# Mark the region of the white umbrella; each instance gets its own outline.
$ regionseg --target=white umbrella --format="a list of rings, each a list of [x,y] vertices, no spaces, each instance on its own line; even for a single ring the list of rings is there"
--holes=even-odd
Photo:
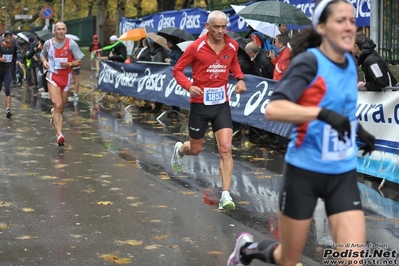
[[[191,40],[189,41],[185,41],[178,43],[177,44],[178,47],[184,52],[187,47],[193,42],[195,42]]]
[[[73,40],[78,41],[81,39],[77,36],[72,34],[66,34],[65,36]]]
[[[22,33],[23,32],[18,32],[20,33],[17,33],[17,36],[24,40],[24,41],[29,42],[29,37]]]
[[[274,38],[281,33],[280,32],[277,25],[275,24],[270,23],[256,20],[249,19],[245,19],[246,23],[252,27],[253,29],[269,36],[273,38]],[[233,5],[231,5],[235,12],[237,13],[243,9],[245,8],[245,6]]]

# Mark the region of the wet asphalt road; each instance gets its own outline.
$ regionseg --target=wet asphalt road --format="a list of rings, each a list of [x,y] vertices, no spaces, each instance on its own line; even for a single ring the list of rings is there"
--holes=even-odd
[[[233,248],[236,235],[243,231],[251,231],[257,241],[266,237],[278,238],[279,233],[276,216],[279,185],[281,178],[283,152],[271,149],[266,145],[254,145],[246,135],[233,139],[235,164],[231,193],[237,205],[236,212],[218,211],[216,205],[220,195],[219,160],[213,135],[207,134],[203,153],[198,156],[184,158],[185,170],[180,173],[173,172],[170,166],[170,157],[175,142],[186,140],[187,129],[185,120],[162,118],[164,126],[157,122],[153,113],[141,112],[134,107],[126,114],[123,105],[105,100],[99,105],[82,99],[77,103],[69,102],[65,115],[64,134],[66,138],[66,147],[56,146],[54,132],[48,124],[50,101],[34,95],[29,90],[19,89],[15,93],[12,119],[1,118],[3,127],[0,131],[1,158],[0,163],[0,242],[0,265],[101,265],[120,264],[143,265],[224,265]],[[384,189],[384,198],[375,189],[378,181],[370,179],[358,184],[367,199],[365,206],[367,216],[368,242],[373,243],[385,243],[389,249],[399,249],[397,185],[389,183]],[[320,265],[322,249],[332,243],[328,231],[323,207],[320,203],[317,208],[302,261],[303,265]],[[258,262],[250,265],[263,265]]]

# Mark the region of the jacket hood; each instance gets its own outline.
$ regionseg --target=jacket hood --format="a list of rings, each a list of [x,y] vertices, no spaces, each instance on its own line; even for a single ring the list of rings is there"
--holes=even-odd
[[[376,47],[376,45],[372,39],[366,38],[365,39],[363,42],[362,47],[362,52],[366,54],[370,54]]]

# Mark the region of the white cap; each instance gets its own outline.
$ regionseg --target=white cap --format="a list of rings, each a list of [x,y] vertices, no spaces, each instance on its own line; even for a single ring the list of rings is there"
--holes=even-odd
[[[118,39],[119,38],[115,35],[113,35],[110,37],[110,41],[117,41]]]

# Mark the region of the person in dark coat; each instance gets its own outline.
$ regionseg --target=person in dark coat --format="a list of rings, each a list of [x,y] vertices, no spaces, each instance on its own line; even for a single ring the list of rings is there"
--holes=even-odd
[[[364,72],[364,82],[359,80],[358,85],[358,90],[376,91],[380,91],[386,87],[391,87],[396,86],[397,82],[395,78],[392,73],[391,73],[387,64],[381,56],[375,51],[376,45],[373,40],[367,37],[362,33],[358,32],[356,35],[355,45],[352,51],[353,55],[358,57],[357,65],[362,67],[362,71]]]
[[[151,54],[151,48],[148,39],[145,38],[142,43],[143,43],[143,47],[138,51],[136,58],[134,61],[152,61]]]
[[[245,51],[254,63],[255,65],[255,75],[266,78],[271,79],[273,79],[274,66],[271,61],[269,57],[267,56],[267,52],[260,47],[258,45],[256,42],[251,42],[246,45],[245,50]]]
[[[175,65],[183,53],[181,49],[176,45],[177,41],[175,38],[169,37],[171,38],[167,38],[167,44],[170,50],[169,55],[165,60],[166,63],[170,63],[171,65]],[[176,106],[172,106],[171,110],[176,111],[176,112],[169,112],[168,115],[169,118],[174,118],[178,115],[175,113],[180,111],[180,108]]]
[[[155,42],[152,45],[152,62],[160,62],[165,63],[165,60],[168,56],[165,48],[159,44]],[[158,102],[155,102],[155,107],[149,112],[153,113],[157,113],[161,111],[162,103]]]

